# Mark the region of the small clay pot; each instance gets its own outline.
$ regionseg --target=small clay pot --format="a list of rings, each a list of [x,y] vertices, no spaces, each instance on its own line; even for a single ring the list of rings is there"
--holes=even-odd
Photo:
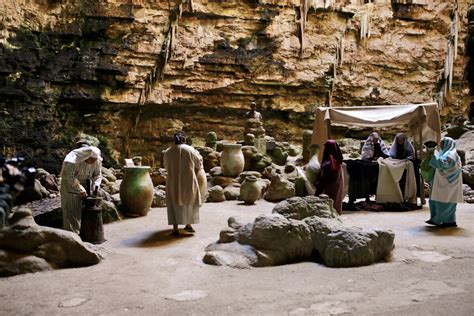
[[[247,176],[245,180],[243,182],[240,188],[240,200],[244,201],[247,204],[254,204],[261,196],[261,188],[258,182],[258,178],[254,176]]]

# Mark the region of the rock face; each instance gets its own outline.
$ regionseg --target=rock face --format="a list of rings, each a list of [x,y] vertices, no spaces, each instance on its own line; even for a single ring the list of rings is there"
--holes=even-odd
[[[242,137],[250,99],[256,100],[262,112],[266,134],[286,141],[300,141],[303,130],[311,129],[314,105],[330,104],[337,106],[416,103],[437,100],[447,52],[446,39],[450,32],[452,1],[385,1],[364,5],[364,1],[334,0],[329,8],[320,8],[319,1],[273,0],[247,1],[172,0],[168,1],[120,0],[98,1],[85,0],[49,1],[3,0],[0,12],[3,16],[0,35],[0,114],[4,123],[0,127],[4,148],[41,160],[37,163],[54,173],[59,173],[60,163],[70,148],[79,129],[99,137],[107,163],[138,155],[143,157],[143,164],[154,166],[159,164],[162,149],[167,146],[175,129],[185,129],[188,134],[204,139],[208,131],[215,131],[220,138],[237,140]],[[443,110],[445,114],[463,112],[469,102],[463,99],[467,92],[462,90],[463,62],[460,57],[454,61],[453,89]],[[467,28],[466,17],[468,0],[459,0],[460,31],[458,51],[462,52]],[[370,25],[360,23],[369,14]],[[302,3],[309,5],[309,12],[303,9]]]
[[[81,241],[79,236],[71,232],[53,228],[38,226],[34,221],[29,210],[23,209],[15,212],[10,220],[10,226],[0,229],[0,277],[10,276],[20,274],[47,270],[59,268],[80,267],[93,265],[99,263],[102,257],[93,245]]]
[[[315,256],[319,257],[324,264],[331,267],[352,267],[372,264],[385,258],[393,249],[394,234],[390,231],[376,230],[367,230],[343,225],[337,217],[337,213],[328,199],[316,197],[294,197],[276,205],[271,215],[263,215],[256,218],[254,222],[244,225],[239,223],[233,218],[229,218],[228,227],[221,231],[219,241],[208,246],[203,261],[208,264],[219,265],[242,268],[280,265],[302,260],[307,260]]]

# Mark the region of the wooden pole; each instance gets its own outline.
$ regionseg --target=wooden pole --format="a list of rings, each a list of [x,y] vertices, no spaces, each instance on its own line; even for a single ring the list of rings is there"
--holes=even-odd
[[[423,143],[422,122],[422,117],[423,107],[420,106],[418,112],[419,110],[419,136],[420,164],[423,159],[424,156],[423,151]],[[420,173],[420,200],[422,205],[425,205],[426,203],[424,186],[424,182],[423,177],[420,170],[419,175]]]
[[[331,139],[331,122],[330,120],[326,120],[327,137],[327,139]]]

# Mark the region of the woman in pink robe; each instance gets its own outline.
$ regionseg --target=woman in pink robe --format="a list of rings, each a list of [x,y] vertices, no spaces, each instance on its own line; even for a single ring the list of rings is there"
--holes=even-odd
[[[327,140],[324,145],[323,158],[321,164],[321,173],[320,180],[317,184],[316,197],[322,193],[327,194],[334,202],[334,207],[339,214],[341,214],[342,208],[344,181],[344,175],[342,166],[343,158],[342,154],[335,140]]]

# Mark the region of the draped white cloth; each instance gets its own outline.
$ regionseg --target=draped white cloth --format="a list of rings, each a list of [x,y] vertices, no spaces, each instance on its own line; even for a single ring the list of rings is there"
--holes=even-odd
[[[86,146],[71,151],[65,158],[64,162],[75,163],[79,163],[84,161],[88,159],[89,158],[95,158],[101,161],[102,161],[101,153],[100,149],[94,146]]]
[[[201,170],[203,170],[202,158],[198,151],[192,147],[185,144],[179,145],[174,145],[167,149],[164,154],[164,166],[167,171],[167,180],[166,184],[167,194],[168,225],[188,224],[199,223],[199,207],[204,202],[199,184],[205,185]]]
[[[416,182],[413,164],[408,160],[401,160],[389,158],[383,159],[379,158],[378,162],[379,164],[379,171],[376,198],[376,203],[381,203],[394,202],[398,203],[407,202],[416,204]],[[399,184],[399,182],[402,177],[405,170],[406,170],[406,178],[404,192],[403,196]]]

